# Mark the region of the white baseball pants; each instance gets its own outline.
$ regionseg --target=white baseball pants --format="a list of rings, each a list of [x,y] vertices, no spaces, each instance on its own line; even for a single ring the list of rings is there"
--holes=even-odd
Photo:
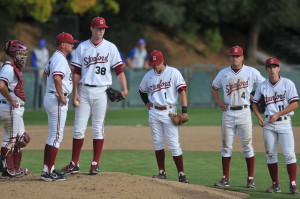
[[[174,125],[172,121],[169,116],[168,117],[169,112],[176,113],[176,108],[169,109],[165,110],[159,110],[152,108],[149,111],[149,123],[151,128],[151,132],[153,140],[154,148],[155,151],[159,150],[164,149],[164,136],[166,136],[168,146],[172,153],[172,156],[177,156],[182,155],[182,152],[179,141],[179,135],[178,126]]]
[[[93,139],[104,139],[104,122],[108,106],[108,100],[107,95],[105,91],[108,87],[91,87],[80,85],[79,90],[80,102],[79,106],[75,108],[75,117],[73,137],[76,139],[83,139],[85,136],[85,132],[90,115],[92,115],[92,127]]]
[[[17,108],[13,108],[10,103],[6,100],[6,104],[0,103],[0,117],[2,121],[3,131],[3,140],[1,146],[7,148],[11,149],[14,147],[16,140],[17,135],[22,136],[25,131],[24,123],[23,118],[24,110],[24,106]]]
[[[236,131],[237,131],[240,137],[240,141],[242,146],[242,151],[244,152],[244,156],[247,158],[253,157],[254,156],[254,152],[252,144],[252,125],[251,112],[249,107],[241,110],[230,110],[224,111],[222,117],[222,148],[221,153],[222,157],[231,157],[232,155],[233,144],[235,135],[236,135]]]
[[[48,116],[48,137],[46,141],[46,144],[54,147],[59,148],[61,141],[62,143],[64,129],[67,116],[68,107],[68,102],[67,104],[67,105],[63,105],[55,95],[56,94],[50,93],[46,93],[44,97],[44,108]],[[69,100],[67,97],[67,103]]]
[[[295,148],[294,137],[290,118],[289,116],[287,120],[279,121],[272,123],[268,123],[269,119],[267,117],[265,120],[266,126],[263,127],[263,134],[266,153],[266,160],[268,164],[272,164],[278,162],[277,153],[278,155],[277,146],[279,140],[280,145],[281,145],[286,164],[291,164],[297,162],[295,152]]]

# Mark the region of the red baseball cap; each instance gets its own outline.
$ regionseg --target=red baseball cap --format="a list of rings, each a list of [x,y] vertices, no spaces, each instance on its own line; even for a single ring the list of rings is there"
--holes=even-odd
[[[109,28],[106,24],[106,22],[104,18],[100,17],[96,17],[92,19],[91,23],[91,27],[96,28]]]
[[[279,66],[279,62],[275,57],[271,57],[267,59],[265,65],[266,66],[272,65],[276,65]]]
[[[230,55],[243,55],[243,49],[239,46],[233,46],[231,49],[229,56]]]
[[[56,44],[67,43],[77,43],[78,41],[73,39],[73,36],[71,34],[67,33],[63,33],[65,32],[58,34],[56,38]]]
[[[150,66],[156,66],[162,63],[164,60],[162,52],[157,50],[153,50],[150,54],[149,63]]]

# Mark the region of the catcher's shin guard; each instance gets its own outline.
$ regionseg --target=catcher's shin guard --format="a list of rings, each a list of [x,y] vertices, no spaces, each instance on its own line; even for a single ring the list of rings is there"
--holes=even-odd
[[[29,143],[31,139],[29,135],[25,132],[20,136],[18,134],[17,138],[16,143],[17,144],[19,148],[23,148]]]
[[[7,172],[9,175],[13,176],[15,175],[14,160],[13,152],[10,149],[3,147],[1,149],[1,155],[4,157],[3,172]]]
[[[15,173],[18,174],[22,173],[20,169],[21,162],[22,156],[22,151],[19,147],[15,147],[14,152],[13,150],[14,163]]]

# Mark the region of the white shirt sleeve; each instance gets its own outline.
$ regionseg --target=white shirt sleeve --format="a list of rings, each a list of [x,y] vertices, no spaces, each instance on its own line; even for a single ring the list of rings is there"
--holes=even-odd
[[[63,60],[56,56],[52,61],[51,64],[52,70],[52,74],[49,74],[53,76],[58,75],[62,76],[63,79],[66,73],[66,68],[63,66],[65,66]]]
[[[112,45],[111,54],[112,52],[111,67],[114,68],[120,65],[121,64],[123,64],[120,54],[116,46],[114,45]]]
[[[212,83],[212,87],[216,88],[214,89],[218,89],[222,88],[222,84],[221,79],[222,75],[221,74],[221,70],[216,77],[214,79]]]
[[[149,91],[149,87],[147,85],[147,78],[148,80],[147,75],[148,77],[147,73],[143,78],[140,84],[139,89],[140,91],[144,93],[148,93]]]
[[[254,72],[254,76],[255,74],[254,81],[256,84],[257,85],[262,82],[266,80],[265,79],[258,70],[254,69],[253,68]]]
[[[186,83],[180,72],[176,69],[174,70],[176,71],[175,78],[175,82],[174,80],[176,89],[177,90],[182,87],[186,87]]]
[[[9,65],[4,65],[1,70],[0,73],[0,80],[1,80],[7,83],[8,85],[12,83],[14,79],[14,72],[13,68]]]
[[[293,102],[294,101],[299,101],[299,97],[294,83],[290,80],[288,80],[288,84],[287,88],[288,86],[287,93],[287,98],[289,99],[287,99],[289,103]]]
[[[75,67],[81,68],[83,64],[82,53],[81,54],[83,46],[82,44],[78,46],[75,51],[75,54],[72,59],[71,65]]]
[[[262,95],[261,91],[262,85],[262,83],[260,83],[257,88],[256,88],[254,97],[253,98],[253,102],[255,103],[259,103],[259,101]]]

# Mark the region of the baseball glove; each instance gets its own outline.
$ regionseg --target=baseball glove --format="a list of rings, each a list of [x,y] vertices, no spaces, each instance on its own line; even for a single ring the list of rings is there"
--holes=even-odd
[[[259,113],[264,114],[266,105],[265,102],[264,97],[265,96],[261,95],[260,99],[257,105]],[[250,100],[250,108],[252,112],[253,110],[252,105],[253,107],[253,102],[254,101]],[[251,95],[254,96],[255,94],[255,90],[251,92]]]
[[[110,101],[115,102],[117,102],[125,99],[125,97],[123,97],[121,92],[117,90],[110,87],[106,89],[106,91],[107,95],[110,100]]]
[[[169,116],[174,124],[177,125],[181,125],[189,120],[181,115],[178,115],[170,112],[169,115]]]

